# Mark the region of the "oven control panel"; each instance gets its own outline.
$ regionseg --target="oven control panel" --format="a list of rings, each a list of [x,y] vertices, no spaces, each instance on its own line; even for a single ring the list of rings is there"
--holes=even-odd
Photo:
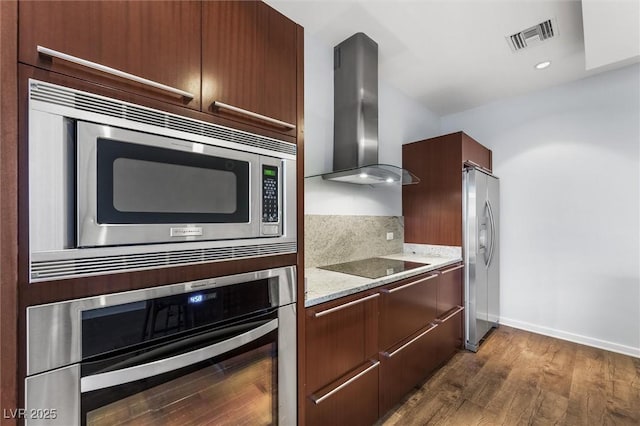
[[[262,222],[275,224],[279,222],[279,191],[278,166],[262,165]],[[263,233],[271,235],[279,234],[279,226],[275,225],[270,226],[263,226]]]

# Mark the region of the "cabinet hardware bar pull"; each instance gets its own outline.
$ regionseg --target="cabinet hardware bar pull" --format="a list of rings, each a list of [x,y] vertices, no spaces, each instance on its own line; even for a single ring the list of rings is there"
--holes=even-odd
[[[458,306],[456,310],[450,314],[448,315],[443,319],[439,319],[439,318],[434,321],[439,324],[440,324],[445,322],[463,310],[464,310],[464,307],[460,306]]]
[[[311,398],[315,404],[318,404],[350,384],[373,369],[377,367],[381,362],[377,361],[366,369],[350,379],[333,389],[331,391],[319,398],[312,396]]]
[[[383,293],[390,294],[404,289],[423,282],[434,278],[438,276],[438,275],[439,274],[435,273],[427,277],[398,287],[391,289],[382,289],[381,292]]]
[[[442,271],[441,270],[441,274],[445,274],[462,268],[465,266],[463,265],[458,265],[458,266]]]
[[[372,295],[341,305],[318,312],[314,313],[314,318],[318,318],[329,314],[346,308],[363,302],[372,299],[379,297],[379,293],[377,293]]]
[[[435,323],[431,323],[429,328],[400,347],[391,353],[385,352],[382,355],[388,358],[391,358],[424,336],[430,332],[438,326],[439,325]]]
[[[60,59],[116,76],[143,84],[191,99],[195,96],[191,93],[147,79],[116,69],[100,64],[73,56],[54,50],[41,46],[37,46],[37,52],[44,55]]]
[[[467,164],[481,169],[489,173],[492,173],[492,170],[483,166],[473,161],[469,160],[465,160],[465,164]]]
[[[295,129],[297,127],[295,125],[263,115],[224,103],[219,101],[213,101],[213,107],[225,109],[249,116],[250,117],[265,121],[274,124],[287,128],[291,129]]]

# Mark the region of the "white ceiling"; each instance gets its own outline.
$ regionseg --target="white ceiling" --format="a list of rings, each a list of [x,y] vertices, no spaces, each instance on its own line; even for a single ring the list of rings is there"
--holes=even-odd
[[[582,23],[581,2],[577,0],[445,0],[383,1],[347,0],[339,1],[305,0],[266,0],[269,4],[305,28],[306,34],[324,41],[330,48],[357,32],[364,32],[379,44],[379,76],[437,114],[444,115],[468,109],[496,100],[579,79],[598,72],[598,70],[585,71],[585,56]],[[556,18],[558,37],[515,53],[510,48],[505,37],[551,18]],[[535,70],[534,65],[548,59],[553,64],[545,70]]]

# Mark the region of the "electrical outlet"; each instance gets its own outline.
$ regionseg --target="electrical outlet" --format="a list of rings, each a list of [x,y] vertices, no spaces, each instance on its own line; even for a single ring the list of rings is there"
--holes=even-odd
[[[386,239],[387,241],[395,239],[394,238],[394,233],[392,232],[387,232],[386,235]]]

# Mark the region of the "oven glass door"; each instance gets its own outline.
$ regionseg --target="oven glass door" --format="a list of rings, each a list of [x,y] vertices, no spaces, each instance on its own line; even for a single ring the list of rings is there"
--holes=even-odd
[[[248,424],[255,425],[269,425],[277,423],[277,391],[278,387],[277,360],[277,318],[248,323],[251,328],[224,340],[180,354],[152,360],[139,365],[132,361],[124,363],[125,368],[110,370],[81,378],[81,425],[201,425],[205,424],[226,425]],[[166,351],[175,352],[169,343]],[[131,380],[139,375],[148,376]],[[145,356],[133,355],[133,359]]]
[[[92,246],[164,242],[191,240],[252,238],[260,235],[260,194],[254,194],[262,188],[258,185],[260,162],[260,155],[210,145],[83,122],[77,122],[78,137],[77,148],[78,240],[80,246]]]

